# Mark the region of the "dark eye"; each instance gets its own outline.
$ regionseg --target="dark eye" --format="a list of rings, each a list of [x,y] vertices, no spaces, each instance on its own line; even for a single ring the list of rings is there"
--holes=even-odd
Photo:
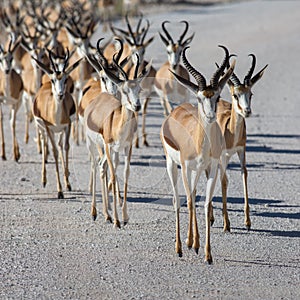
[[[234,96],[234,99],[238,101],[238,96],[236,94],[232,95]]]

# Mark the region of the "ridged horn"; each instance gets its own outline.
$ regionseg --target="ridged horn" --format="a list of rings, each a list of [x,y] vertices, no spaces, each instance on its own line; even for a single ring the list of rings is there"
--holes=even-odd
[[[205,77],[190,64],[187,59],[185,54],[186,50],[190,47],[185,47],[182,53],[182,57],[183,63],[186,68],[190,74],[194,77],[197,82],[198,86],[201,92],[202,91],[206,88],[206,81]]]
[[[184,23],[185,25],[185,29],[183,33],[181,35],[178,40],[178,44],[179,44],[181,45],[184,38],[189,28],[189,24],[188,22],[184,20],[185,21],[181,21],[180,23]]]
[[[250,83],[250,81],[254,71],[256,63],[256,58],[254,54],[249,54],[248,56],[252,57],[252,63],[250,68],[244,79],[244,83],[245,85],[249,85]]]
[[[169,42],[172,42],[170,43],[174,44],[174,42],[171,36],[167,30],[165,26],[166,23],[171,23],[168,21],[164,21],[162,24],[162,28]]]
[[[137,44],[136,39],[134,35],[133,31],[128,18],[128,14],[126,14],[125,18],[128,29],[129,32],[131,37],[132,37],[134,45],[135,45]]]
[[[220,77],[223,73],[225,69],[228,64],[229,60],[229,52],[227,48],[225,46],[219,45],[219,47],[223,49],[225,52],[225,56],[221,65],[220,66],[212,76],[210,83],[213,88],[217,88]]]
[[[236,87],[241,85],[241,83],[239,79],[235,73],[233,72],[230,78],[230,79],[234,86],[236,86]],[[236,55],[235,54],[231,54],[229,57],[227,68],[231,67],[230,66],[229,61],[231,57],[236,57]]]
[[[113,61],[117,69],[122,75],[125,80],[128,81],[128,76],[121,66],[117,63],[116,58],[117,54],[116,52],[113,56]]]
[[[141,40],[140,45],[143,45],[145,38],[150,27],[150,23],[148,19],[146,20],[147,24],[145,29]]]
[[[100,43],[103,39],[104,41],[104,38],[100,38],[97,42],[96,46],[97,48],[97,54],[101,61],[100,65],[102,65],[106,68],[108,68],[108,62],[106,58],[104,56],[100,47]]]
[[[137,63],[135,69],[134,76],[134,78],[135,80],[138,76],[138,72],[140,64],[140,59],[138,54],[136,54],[137,58]]]
[[[123,50],[124,48],[122,40],[118,38],[115,38],[115,40],[119,42],[120,46],[120,49],[117,54],[116,61],[119,65],[119,61],[123,53]]]

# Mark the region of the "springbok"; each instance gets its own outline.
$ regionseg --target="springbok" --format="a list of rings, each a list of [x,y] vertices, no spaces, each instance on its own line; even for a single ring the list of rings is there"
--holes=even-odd
[[[228,51],[224,46],[220,46],[225,50],[225,57],[221,65],[213,75],[208,86],[205,77],[190,64],[186,58],[185,52],[187,48],[184,49],[182,55],[183,62],[188,71],[197,81],[197,85],[175,73],[172,73],[178,81],[197,96],[198,104],[198,108],[189,103],[184,103],[173,110],[163,123],[161,129],[161,138],[166,158],[167,171],[171,182],[174,197],[173,202],[176,213],[176,242],[175,249],[177,254],[182,257],[182,247],[180,237],[180,225],[179,220],[180,202],[177,185],[178,175],[177,165],[181,166],[182,178],[186,194],[189,212],[189,224],[186,244],[189,248],[193,247],[197,254],[199,249],[199,236],[196,215],[195,199],[196,197],[196,186],[200,175],[203,170],[209,170],[206,188],[205,213],[206,232],[205,261],[211,265],[212,259],[210,241],[210,213],[212,202],[211,202],[214,190],[220,157],[222,150],[222,134],[220,128],[216,122],[216,106],[222,90],[234,70],[235,61],[222,77],[221,76],[229,60],[229,55]]]
[[[83,25],[77,24],[77,20],[73,17],[69,22],[67,29],[69,37],[73,45],[77,51],[75,57],[85,57],[89,52],[90,44],[90,40],[92,36],[96,29],[97,24],[95,20],[91,18],[87,21],[87,25],[84,31]],[[93,74],[94,70],[90,63],[84,58],[77,70],[70,75],[74,79],[75,94],[74,99],[75,97],[77,108],[78,108],[79,102],[82,97],[82,91],[84,86]],[[76,144],[79,144],[79,134],[78,109],[76,114],[76,118],[73,127],[73,131],[72,133]],[[80,22],[81,15],[79,15],[79,20]]]
[[[35,57],[38,61],[43,61],[45,54],[45,48],[49,44],[43,45],[46,46],[42,48],[38,46],[40,39],[41,33],[37,31],[33,34],[31,36],[28,30],[27,35],[24,31],[22,34],[23,38],[21,46],[27,51],[23,56],[21,60],[22,71],[21,74],[24,86],[23,98],[22,100],[25,111],[26,120],[25,127],[25,142],[27,145],[29,138],[29,123],[33,120],[32,111],[32,104],[35,96],[41,85],[42,81],[42,70],[39,68],[37,66],[31,57]],[[40,152],[40,149],[37,150]]]
[[[3,160],[6,160],[5,143],[3,125],[3,118],[2,105],[9,105],[11,109],[10,114],[10,121],[12,137],[13,151],[13,156],[15,161],[18,161],[20,159],[20,155],[19,146],[17,140],[15,126],[16,128],[16,115],[19,108],[22,102],[23,84],[21,76],[12,68],[13,58],[14,51],[16,50],[20,43],[20,39],[13,43],[11,38],[7,51],[5,51],[3,45],[0,45],[0,128],[1,150],[1,156]]]
[[[135,112],[139,111],[141,107],[139,96],[141,89],[140,83],[150,70],[150,64],[138,75],[139,64],[137,64],[136,71],[133,79],[129,79],[126,73],[116,61],[116,54],[113,59],[115,64],[123,78],[122,80],[108,70],[105,70],[106,74],[118,87],[120,94],[120,99],[108,93],[100,93],[86,108],[84,114],[84,120],[86,132],[87,146],[92,158],[93,170],[92,205],[91,211],[94,219],[97,217],[96,202],[96,168],[99,154],[98,148],[104,148],[104,153],[100,162],[100,168],[105,175],[105,164],[108,164],[113,197],[113,209],[114,223],[115,227],[120,227],[120,223],[117,212],[116,177],[116,171],[118,164],[119,152],[124,151],[124,191],[122,209],[122,218],[125,226],[129,219],[127,211],[127,191],[130,168],[130,162],[132,150],[132,143],[137,127],[137,121],[135,117]],[[111,221],[111,217],[105,207],[103,211],[106,220]],[[107,200],[103,199],[103,207],[106,206]],[[103,177],[100,181],[104,182]]]
[[[161,38],[166,47],[168,56],[168,61],[163,64],[157,72],[155,79],[155,84],[154,88],[160,99],[162,107],[163,107],[165,116],[169,115],[173,108],[172,102],[176,101],[176,104],[180,104],[189,101],[190,96],[188,90],[175,80],[173,73],[175,73],[189,81],[189,74],[186,70],[180,63],[180,59],[182,51],[186,46],[190,44],[194,37],[194,33],[189,37],[184,40],[189,28],[189,23],[186,21],[180,21],[186,26],[183,32],[180,36],[177,42],[174,42],[170,34],[167,30],[165,26],[170,21],[164,21],[162,24],[162,29],[165,35],[159,32]],[[169,72],[170,69],[173,72]]]
[[[126,19],[128,28],[128,35],[124,35],[125,40],[126,40],[130,50],[130,59],[124,68],[130,78],[134,78],[135,70],[138,62],[140,66],[140,73],[148,63],[145,59],[145,51],[149,44],[153,41],[154,37],[152,37],[145,41],[146,36],[150,26],[148,19],[147,24],[144,28],[141,35],[139,32],[140,23],[139,25],[138,23],[136,33],[132,29],[126,15]],[[142,88],[141,99],[145,99],[142,102],[142,140],[143,145],[148,146],[147,137],[145,127],[145,122],[148,104],[151,98],[150,99],[151,94],[154,90],[154,81],[156,74],[156,70],[151,66],[147,76],[142,80],[141,85]],[[138,149],[139,145],[139,135],[137,131],[135,139],[135,145]],[[136,112],[136,118],[138,118],[138,112]]]
[[[47,154],[46,151],[47,138],[49,137],[52,146],[56,169],[56,177],[57,183],[58,199],[64,198],[60,180],[58,162],[58,152],[55,137],[55,133],[59,133],[59,139],[58,143],[64,175],[65,185],[68,190],[72,190],[69,181],[68,159],[69,147],[69,141],[71,122],[75,115],[76,108],[72,95],[66,90],[67,84],[67,79],[69,75],[79,64],[81,59],[70,66],[68,66],[69,60],[69,51],[67,51],[63,70],[59,70],[53,61],[51,51],[49,54],[50,64],[51,68],[47,67],[45,64],[33,57],[38,66],[50,77],[51,81],[44,84],[42,86],[35,97],[33,105],[33,113],[36,124],[40,131],[42,144],[42,184],[44,188],[47,182],[46,173],[46,167],[45,163]],[[65,152],[65,158],[63,154],[63,147]],[[65,135],[63,142],[63,134]]]
[[[251,115],[251,110],[252,88],[254,85],[263,75],[267,65],[254,76],[252,78],[256,63],[256,58],[254,54],[248,55],[252,58],[252,64],[248,72],[245,76],[243,82],[241,82],[235,73],[232,73],[231,78],[227,81],[232,99],[232,103],[222,100],[218,101],[217,112],[217,120],[220,126],[226,143],[226,148],[222,151],[221,160],[221,170],[220,175],[222,186],[223,217],[224,219],[224,231],[230,231],[230,223],[227,210],[227,195],[228,179],[226,175],[226,169],[231,157],[237,152],[240,161],[241,171],[243,180],[244,198],[244,204],[245,226],[250,231],[251,223],[249,211],[248,192],[247,178],[246,157],[246,126],[245,119]]]

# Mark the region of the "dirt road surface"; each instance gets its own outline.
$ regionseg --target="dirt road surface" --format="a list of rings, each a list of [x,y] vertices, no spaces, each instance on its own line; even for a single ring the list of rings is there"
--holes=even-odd
[[[220,62],[224,55],[218,44],[227,46],[237,57],[236,73],[243,78],[250,65],[249,52],[257,56],[257,71],[269,64],[261,81],[254,87],[252,104],[253,114],[247,121],[248,140],[247,157],[252,227],[250,233],[245,230],[243,216],[243,189],[237,157],[233,158],[229,170],[228,210],[232,228],[231,233],[223,233],[220,183],[216,186],[214,202],[216,220],[211,233],[212,252],[214,263],[208,266],[204,262],[204,241],[205,235],[204,204],[205,178],[201,177],[198,187],[197,208],[201,243],[199,255],[184,246],[182,259],[175,255],[175,216],[172,205],[172,194],[165,168],[165,162],[159,134],[163,116],[159,100],[154,96],[148,108],[147,128],[150,146],[133,150],[130,179],[128,208],[130,220],[128,225],[117,230],[105,222],[101,213],[101,196],[99,182],[97,189],[97,203],[100,214],[94,223],[90,216],[90,195],[88,191],[89,161],[85,144],[77,146],[72,142],[70,165],[72,192],[65,192],[65,199],[57,200],[53,157],[48,160],[48,183],[45,189],[41,185],[41,156],[37,154],[34,138],[34,127],[31,123],[30,141],[28,145],[23,145],[24,119],[23,109],[19,110],[17,126],[22,155],[18,164],[11,160],[11,146],[7,109],[4,115],[8,160],[0,163],[0,299],[209,299],[299,299],[300,295],[300,80],[300,1],[251,1],[246,2],[211,6],[186,6],[167,11],[160,11],[147,15],[151,23],[149,35],[156,34],[156,39],[147,51],[146,58],[153,58],[153,64],[156,68],[166,60],[166,51],[157,33],[163,20],[170,20],[174,24],[170,31],[176,36],[182,31],[179,21],[187,19],[190,23],[190,31],[196,35],[187,54],[191,63],[209,78],[215,69],[215,62]],[[180,194],[182,199],[181,220],[182,240],[187,234],[187,210],[182,184],[180,180]],[[224,90],[223,97],[229,99],[228,92]],[[123,164],[118,170],[121,177]]]

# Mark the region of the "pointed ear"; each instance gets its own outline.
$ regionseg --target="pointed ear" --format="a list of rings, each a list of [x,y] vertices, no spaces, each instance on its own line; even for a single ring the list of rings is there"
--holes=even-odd
[[[150,61],[138,76],[138,78],[142,78],[141,79],[145,77],[149,74],[152,64],[152,58]]]
[[[121,84],[123,81],[120,79],[114,74],[109,70],[107,68],[103,68],[103,70],[108,78],[115,84],[116,84],[118,87],[120,83]]]
[[[36,59],[35,57],[31,56],[32,58],[38,66],[41,69],[50,76],[51,75],[54,73],[51,69],[41,62]]]
[[[159,32],[160,37],[163,42],[165,45],[166,46],[170,45],[169,44],[168,40]]]
[[[95,70],[98,74],[100,73],[102,69],[100,65],[96,59],[95,59],[93,55],[89,54],[85,54],[86,59],[87,59],[90,64]]]
[[[124,36],[124,38],[128,44],[132,47],[136,44],[132,43],[132,41],[126,36]]]
[[[153,37],[151,37],[148,41],[144,43],[144,47],[146,48],[154,39],[154,35]]]
[[[14,44],[12,49],[11,52],[13,53],[20,44],[22,39],[21,36],[19,36]]]
[[[195,33],[194,33],[182,43],[182,47],[184,47],[184,48],[189,44],[190,44],[194,37]]]
[[[78,66],[82,60],[84,58],[80,58],[80,59],[76,61],[73,65],[69,66],[65,73],[68,75],[77,67],[78,67]]]
[[[199,90],[199,87],[190,81],[176,74],[176,73],[169,69],[169,70],[181,84],[187,88],[195,94],[197,94]]]
[[[250,81],[251,86],[252,86],[263,76],[265,69],[269,66],[267,65],[253,77],[252,78]]]
[[[234,70],[235,65],[236,61],[235,59],[234,59],[230,67],[228,68],[226,72],[219,81],[218,85],[219,87],[219,88],[223,89],[225,85],[228,81]]]

